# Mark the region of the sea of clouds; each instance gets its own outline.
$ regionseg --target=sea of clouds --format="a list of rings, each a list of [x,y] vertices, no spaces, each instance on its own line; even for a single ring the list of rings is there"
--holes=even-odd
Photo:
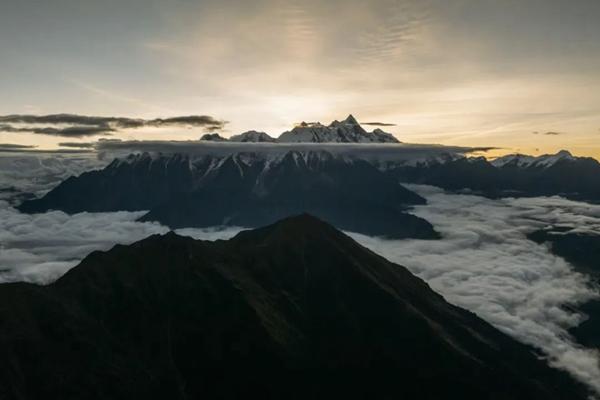
[[[598,290],[591,285],[587,277],[578,273],[564,260],[551,254],[547,246],[534,243],[526,238],[527,233],[550,226],[568,226],[582,232],[600,234],[600,206],[571,201],[557,197],[491,200],[480,196],[449,194],[438,188],[426,186],[405,185],[427,199],[429,205],[416,207],[414,214],[429,220],[444,237],[438,241],[409,240],[397,241],[385,240],[357,234],[350,234],[360,243],[392,261],[405,266],[412,272],[426,281],[450,302],[472,311],[504,332],[543,351],[552,365],[567,370],[600,393],[600,353],[596,350],[583,348],[575,343],[568,333],[568,329],[580,323],[587,317],[573,310],[574,306],[599,297]]]
[[[568,329],[579,324],[585,318],[572,307],[599,296],[586,277],[578,273],[562,259],[552,255],[547,247],[527,240],[527,233],[550,226],[568,226],[582,232],[600,234],[600,206],[566,200],[559,197],[493,200],[471,195],[448,194],[437,188],[425,186],[407,185],[427,199],[429,204],[415,208],[413,213],[430,221],[443,236],[442,240],[388,240],[351,233],[358,242],[408,269],[425,280],[449,301],[474,312],[506,333],[543,351],[552,365],[565,369],[600,393],[600,356],[596,350],[579,347],[568,334]],[[56,211],[34,215],[20,214],[12,205],[15,197],[22,191],[40,194],[70,175],[76,175],[88,169],[101,167],[106,161],[80,156],[64,159],[29,155],[27,160],[0,158],[0,282],[25,281],[43,284],[51,282],[79,263],[90,251],[110,249],[115,244],[129,244],[153,234],[167,233],[168,228],[155,223],[135,222],[145,212],[83,213],[71,215]],[[221,229],[181,229],[177,233],[205,240],[226,239],[236,234],[241,228]]]

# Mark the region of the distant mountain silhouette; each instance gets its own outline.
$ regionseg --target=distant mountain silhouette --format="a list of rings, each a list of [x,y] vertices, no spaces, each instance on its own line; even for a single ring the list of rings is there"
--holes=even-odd
[[[229,139],[227,139],[221,136],[217,133],[206,133],[208,134],[204,134],[200,139],[202,141],[225,142]]]
[[[129,210],[150,210],[141,220],[160,222],[173,228],[190,227],[206,227],[220,225],[255,227],[271,223],[288,216],[308,212],[326,220],[341,229],[372,235],[400,238],[437,238],[437,234],[427,221],[406,213],[409,206],[426,203],[423,198],[400,185],[395,178],[388,176],[365,161],[350,159],[324,151],[290,151],[276,155],[248,153],[241,153],[224,156],[205,156],[194,159],[187,155],[134,155],[122,160],[116,160],[103,170],[89,172],[66,180],[40,199],[26,201],[19,207],[21,211],[32,213],[55,209],[69,213]]]
[[[276,142],[276,139],[270,136],[264,132],[260,132],[252,130],[253,131],[248,131],[238,135],[231,136],[228,141],[235,142],[254,142],[258,143],[263,142]]]
[[[245,231],[228,241],[205,242],[170,234],[152,237],[128,246],[117,246],[107,252],[94,252],[52,285],[42,286],[24,283],[0,284],[0,399],[182,399],[199,398],[324,399],[545,399],[586,399],[586,391],[563,372],[551,368],[529,348],[508,337],[471,313],[451,305],[405,268],[386,261],[327,224],[303,214],[254,231]]]

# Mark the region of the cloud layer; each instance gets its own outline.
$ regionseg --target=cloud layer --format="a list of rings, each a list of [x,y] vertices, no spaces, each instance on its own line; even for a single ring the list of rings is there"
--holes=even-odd
[[[577,273],[563,260],[550,254],[547,247],[527,240],[525,236],[528,232],[552,225],[577,226],[579,230],[600,234],[600,206],[575,202],[557,198],[542,198],[491,200],[475,196],[445,194],[437,188],[408,185],[429,200],[429,205],[416,208],[415,214],[430,221],[443,236],[441,241],[389,241],[352,234],[358,241],[387,258],[405,266],[429,283],[433,289],[443,294],[448,301],[472,311],[509,335],[544,350],[553,366],[565,369],[600,393],[600,358],[597,351],[581,348],[569,337],[567,330],[577,325],[585,318],[567,307],[598,297],[598,292],[591,287],[587,278]]]
[[[77,264],[88,254],[96,250],[107,250],[116,244],[129,244],[155,234],[163,234],[169,231],[169,228],[153,223],[144,223],[134,222],[146,212],[83,213],[70,216],[61,212],[49,212],[44,214],[28,215],[19,213],[5,202],[0,200],[0,282],[15,281],[26,281],[44,284],[55,280]],[[226,230],[196,229],[187,229],[177,232],[199,239],[213,240],[231,237],[241,229],[231,228]]]
[[[375,122],[363,122],[362,125],[374,126],[389,127],[395,126],[398,125],[393,123]]]
[[[524,237],[528,232],[549,226],[570,226],[581,232],[600,234],[600,206],[565,200],[557,197],[543,198],[492,200],[475,196],[446,194],[434,187],[409,186],[428,199],[429,204],[415,209],[414,213],[430,221],[444,237],[438,241],[391,241],[353,234],[359,242],[391,260],[407,267],[453,303],[470,310],[510,335],[543,350],[552,365],[565,369],[600,392],[600,359],[598,352],[577,346],[568,335],[568,329],[579,324],[585,318],[569,307],[599,296],[585,277],[575,272],[565,261],[550,254],[546,246],[531,242]],[[87,156],[66,156],[56,157],[31,155],[26,158],[0,156],[0,180],[7,190],[0,190],[0,281],[27,281],[43,283],[55,280],[93,250],[106,250],[118,243],[127,244],[157,233],[165,233],[168,229],[157,224],[134,222],[144,212],[84,213],[69,216],[61,212],[32,215],[21,214],[9,205],[10,198],[23,191],[40,194],[68,176],[93,168],[99,168],[109,161]],[[239,227],[225,230],[182,229],[177,233],[208,240],[228,238],[239,232]]]
[[[374,144],[360,143],[268,143],[264,142],[258,143],[226,142],[202,141],[171,141],[153,140],[136,141],[102,140],[96,143],[95,149],[99,152],[106,152],[113,155],[122,155],[134,152],[141,152],[203,154],[221,155],[242,152],[273,153],[287,152],[291,150],[302,151],[326,151],[336,154],[343,154],[379,162],[385,161],[416,160],[426,159],[447,154],[467,154],[475,152],[485,152],[492,149],[488,147],[468,147],[395,143]]]
[[[93,136],[108,136],[125,129],[137,129],[147,127],[200,127],[208,131],[224,129],[226,122],[204,115],[181,116],[166,118],[145,119],[121,117],[103,117],[71,114],[27,115],[13,114],[0,116],[0,132],[11,133],[28,133],[53,136],[75,138],[81,138]]]
[[[49,190],[63,180],[71,176],[76,176],[88,170],[101,168],[111,161],[98,158],[96,154],[69,154],[37,153],[24,155],[8,153],[9,154],[0,154],[0,189],[11,189],[10,193],[20,194],[29,193],[40,195]],[[0,199],[9,200],[7,196],[2,197],[0,192]]]
[[[33,149],[37,146],[31,145],[25,145],[6,143],[0,143],[0,151],[4,151],[8,152],[15,151],[20,151]]]

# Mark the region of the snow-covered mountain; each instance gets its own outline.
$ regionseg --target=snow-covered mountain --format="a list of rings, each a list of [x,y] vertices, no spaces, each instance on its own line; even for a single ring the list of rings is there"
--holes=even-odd
[[[397,177],[402,182],[433,185],[454,191],[469,191],[491,197],[548,196],[558,195],[572,199],[596,202],[600,201],[600,163],[593,158],[575,157],[567,151],[562,150],[556,154],[539,156],[511,155],[502,157],[490,162],[483,157],[438,158],[424,163],[387,163],[385,171]]]
[[[236,135],[234,135],[227,139],[215,133],[205,135],[200,139],[204,141],[234,142],[277,143],[401,143],[393,135],[378,128],[370,132],[365,130],[351,114],[345,120],[341,121],[335,120],[328,125],[324,125],[318,122],[314,123],[309,123],[303,122],[289,131],[282,133],[278,138],[274,138],[263,132],[252,130]]]
[[[376,129],[372,132],[368,132],[362,128],[355,118],[350,114],[345,120],[341,121],[336,120],[327,126],[320,123],[309,123],[303,122],[289,131],[285,132],[278,138],[278,142],[287,143],[372,143],[399,143],[399,141],[391,134],[385,132],[380,129]]]
[[[566,161],[576,161],[578,157],[574,157],[568,150],[562,150],[555,154],[550,154],[539,156],[534,156],[519,154],[512,154],[497,158],[491,162],[492,165],[500,168],[508,166],[514,166],[523,168],[534,167],[538,167],[547,168],[552,166],[559,162]]]
[[[138,154],[115,160],[103,170],[89,172],[66,180],[40,199],[26,201],[19,207],[21,211],[30,213],[59,210],[69,213],[87,212],[150,210],[142,220],[159,222],[172,228],[217,226],[222,225],[252,227],[261,226],[288,216],[309,213],[328,221],[342,229],[371,235],[398,238],[435,238],[437,234],[428,222],[405,212],[411,205],[424,204],[426,200],[403,186],[393,177],[381,171],[367,161],[321,150],[293,151],[272,153],[243,152],[224,155],[205,154],[193,156],[188,154]]]
[[[254,130],[251,130],[238,135],[234,135],[229,138],[229,141],[234,142],[276,142],[276,139],[271,137],[267,133],[263,132],[259,132]]]

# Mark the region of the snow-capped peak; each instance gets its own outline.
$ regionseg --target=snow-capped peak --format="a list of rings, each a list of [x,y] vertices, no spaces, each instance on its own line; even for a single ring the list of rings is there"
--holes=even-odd
[[[320,123],[302,123],[295,127],[290,131],[284,132],[278,139],[279,142],[286,143],[297,143],[302,142],[323,143],[327,142],[340,143],[400,143],[393,135],[377,129],[372,132],[368,132],[362,128],[354,116],[350,114],[346,119],[340,122],[336,120],[327,126]]]
[[[497,158],[491,163],[496,167],[515,166],[523,168],[532,167],[540,167],[547,168],[552,166],[558,162],[567,160],[572,161],[578,159],[566,150],[562,150],[555,154],[548,154],[540,156],[532,156],[520,154],[512,154]]]

